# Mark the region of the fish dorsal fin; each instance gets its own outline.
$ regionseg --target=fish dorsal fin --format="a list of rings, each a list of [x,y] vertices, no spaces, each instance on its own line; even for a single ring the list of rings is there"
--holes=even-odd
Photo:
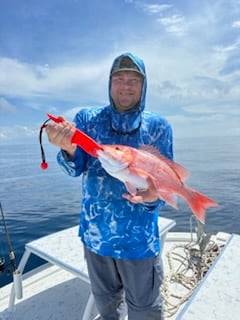
[[[157,157],[162,156],[159,150],[155,147],[151,145],[143,145],[139,147],[139,151],[140,149],[141,151],[149,153]]]
[[[162,155],[158,149],[151,145],[143,145],[138,149],[142,151],[142,152],[146,152],[151,154],[155,156],[166,163],[175,171],[182,181],[186,180],[189,176],[189,172],[186,168],[170,159],[163,155]]]

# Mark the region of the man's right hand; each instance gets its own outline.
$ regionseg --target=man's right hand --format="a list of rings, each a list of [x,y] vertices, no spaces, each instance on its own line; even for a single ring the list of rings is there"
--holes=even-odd
[[[76,144],[72,144],[71,141],[73,135],[76,129],[75,123],[73,123],[69,122],[64,119],[64,121],[59,123],[51,123],[46,126],[46,131],[48,138],[49,142],[65,151],[69,156],[69,158],[73,156],[76,150]]]

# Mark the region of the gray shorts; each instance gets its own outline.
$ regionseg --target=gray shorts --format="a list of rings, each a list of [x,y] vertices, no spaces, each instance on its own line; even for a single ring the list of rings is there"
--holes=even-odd
[[[122,319],[122,312],[124,303],[126,302],[128,311],[128,320],[163,320],[162,301],[160,292],[160,288],[163,278],[162,261],[160,255],[152,258],[140,259],[135,260],[129,259],[116,259],[109,257],[104,257],[94,253],[85,247],[85,257],[87,262],[92,292],[94,296],[97,308],[103,320],[118,320]]]

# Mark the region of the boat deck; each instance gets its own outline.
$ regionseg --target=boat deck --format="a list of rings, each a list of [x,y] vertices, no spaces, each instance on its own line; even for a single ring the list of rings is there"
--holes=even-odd
[[[239,273],[240,265],[240,235],[233,234],[228,241],[217,259],[194,293],[176,319],[178,320],[182,319],[187,320],[199,320],[206,319],[223,320],[227,319],[236,320],[240,318],[240,271]]]
[[[19,267],[20,272],[23,273],[24,269],[31,254],[36,255],[51,264],[57,266],[61,269],[66,271],[72,275],[75,276],[84,283],[88,285],[89,289],[89,281],[87,269],[84,257],[83,246],[78,235],[78,226],[74,226],[74,227],[66,229],[38,239],[26,244],[24,254],[20,262]],[[175,226],[175,221],[173,220],[161,217],[159,220],[159,226],[161,242],[161,247],[163,248],[166,236],[170,229]],[[83,313],[80,319],[83,320],[87,320],[91,319],[94,307],[94,302],[93,297],[88,289],[87,303],[85,300],[85,308],[82,305]],[[19,304],[23,300],[20,300],[16,307],[15,306],[15,292],[13,286],[10,293],[9,306],[9,312],[13,312],[15,308],[19,308]],[[24,297],[26,294],[26,285],[24,285]],[[65,319],[58,315],[58,319]],[[62,276],[62,272],[57,274]],[[15,317],[16,312],[12,313]],[[29,274],[25,276],[25,278],[29,276]],[[36,286],[40,286],[38,282]],[[75,308],[79,308],[78,304]],[[33,306],[35,308],[35,301]],[[49,281],[46,278],[45,281]],[[62,300],[60,304],[63,304]]]
[[[22,299],[16,301],[13,312],[10,312],[7,308],[11,291],[11,285],[8,285],[0,290],[0,320],[64,320],[68,319],[75,320],[83,319],[84,312],[90,293],[89,285],[78,277],[67,271],[57,266],[48,263],[38,268],[38,273],[28,273],[26,279],[24,279],[24,294]],[[94,307],[91,313],[91,319],[96,315],[96,311]]]
[[[90,292],[90,287],[88,281],[84,277],[80,277],[78,272],[73,268],[70,272],[67,267],[62,267],[59,263],[52,265],[53,261],[48,257],[48,263],[24,275],[24,295],[21,300],[17,300],[11,313],[7,307],[11,290],[11,285],[1,288],[0,293],[0,320],[64,320],[68,319],[75,320],[84,319],[85,306],[89,300]],[[180,308],[177,313],[167,319],[174,320],[187,320],[191,319],[198,320],[202,319],[215,320],[229,319],[234,320],[239,318],[240,310],[240,275],[239,271],[240,251],[240,236],[234,234],[229,238],[228,234],[219,233],[215,238],[223,244],[227,241],[227,243],[215,262],[190,299],[184,304]],[[165,274],[169,273],[167,261],[167,254],[177,245],[183,246],[192,240],[190,233],[179,233],[167,232],[162,254],[164,263]],[[55,243],[55,247],[59,249],[63,245],[67,243],[71,247],[77,244],[73,240],[80,241],[76,235],[71,240]],[[32,250],[39,250],[38,254],[44,248],[41,246],[36,249],[43,239],[42,238],[28,245],[28,249],[32,246]],[[90,319],[93,319],[97,312],[95,306],[90,311]],[[46,240],[55,239],[53,235],[44,238]],[[26,256],[24,257],[22,267],[26,262]],[[66,234],[66,230],[61,232],[61,236]],[[80,272],[85,274],[84,267]],[[70,256],[74,257],[74,251]],[[44,242],[47,247],[47,241]]]

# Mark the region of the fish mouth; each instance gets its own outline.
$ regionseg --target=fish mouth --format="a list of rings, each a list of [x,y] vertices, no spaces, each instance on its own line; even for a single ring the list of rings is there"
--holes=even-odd
[[[114,159],[111,155],[106,154],[103,150],[99,150],[98,153],[98,158],[101,163],[102,167],[108,172],[112,172],[112,173],[120,171],[128,167],[128,163],[123,162],[119,160]]]

